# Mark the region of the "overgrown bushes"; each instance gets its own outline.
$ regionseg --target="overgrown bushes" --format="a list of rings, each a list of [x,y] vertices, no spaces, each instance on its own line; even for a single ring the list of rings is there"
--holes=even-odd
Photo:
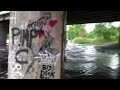
[[[112,42],[116,42],[118,39],[118,37],[116,36],[111,36],[109,40],[104,39],[104,37],[100,37],[90,38],[81,37],[77,37],[72,40],[74,43],[81,44],[100,44]]]
[[[68,39],[74,42],[74,43],[83,44],[98,44],[109,43],[118,41],[119,35],[118,28],[115,27],[110,24],[109,23],[109,27],[107,27],[105,23],[98,23],[100,24],[96,24],[95,28],[92,32],[88,33],[87,33],[85,29],[85,25],[81,24],[83,25],[80,24],[71,26],[69,31],[68,32]]]
[[[74,44],[75,43],[82,44],[86,44],[90,43],[90,39],[89,39],[82,37],[77,37],[73,39]]]

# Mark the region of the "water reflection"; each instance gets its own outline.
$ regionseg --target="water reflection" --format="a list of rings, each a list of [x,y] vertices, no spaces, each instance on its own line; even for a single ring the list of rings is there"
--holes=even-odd
[[[8,66],[6,65],[8,65],[7,61],[8,63],[8,48],[5,46],[0,46],[0,79],[6,79],[7,77],[7,70]]]
[[[114,54],[116,55],[111,55],[111,57],[109,67],[111,67],[111,69],[117,69],[119,66],[119,61],[118,54]]]
[[[78,45],[69,44],[68,46],[67,44],[66,52],[65,54],[67,59],[65,63],[65,74],[64,78],[79,79],[120,79],[120,51],[119,47],[111,48],[107,49],[103,47],[99,46],[96,46],[98,47],[92,45],[88,46]],[[0,50],[0,78],[2,78],[2,79],[7,77],[7,67],[8,49],[1,47]],[[107,45],[106,47],[108,47]]]
[[[119,48],[115,49],[104,49],[104,50],[99,46],[98,45],[99,49],[100,50],[96,49],[96,47],[91,45],[91,46],[76,45],[72,45],[70,46],[66,46],[70,49],[67,49],[66,54],[67,62],[65,64],[65,78],[69,77],[69,78],[73,78],[82,79],[82,78],[87,79],[91,78],[92,79],[97,79],[95,78],[102,79],[116,79],[120,76],[119,71],[120,69],[119,68],[120,64],[119,66],[120,53]],[[66,76],[67,74],[67,77]]]

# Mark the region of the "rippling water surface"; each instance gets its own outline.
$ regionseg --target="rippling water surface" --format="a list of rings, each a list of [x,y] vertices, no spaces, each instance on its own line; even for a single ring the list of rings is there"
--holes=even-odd
[[[6,79],[7,78],[7,74],[8,62],[8,48],[4,46],[0,46],[0,79]]]
[[[120,50],[118,46],[114,46],[108,45],[104,46],[98,45],[100,46],[90,45],[80,45],[69,43],[68,42],[66,49],[66,54],[65,52],[66,60],[64,68],[65,69],[64,78],[67,79],[120,79]],[[8,48],[3,46],[0,46],[0,79],[5,79],[7,78],[7,74],[8,56]]]
[[[91,45],[80,45],[69,43],[68,42],[66,49],[66,56],[65,69],[65,73],[64,78],[67,79],[119,79],[120,77],[120,61],[119,63],[120,57],[120,51],[119,47],[114,45],[115,46],[107,45],[97,45],[99,46]]]

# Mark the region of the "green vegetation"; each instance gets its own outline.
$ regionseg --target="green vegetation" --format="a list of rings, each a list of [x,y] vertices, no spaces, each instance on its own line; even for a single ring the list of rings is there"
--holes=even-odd
[[[110,22],[108,26],[106,23],[98,23],[100,24],[96,24],[95,27],[95,28],[92,32],[88,33],[87,32],[85,29],[85,24],[81,24],[75,25],[70,26],[70,27],[67,33],[68,33],[68,39],[74,42],[74,43],[83,44],[96,44],[111,43],[118,42],[119,40],[119,29],[115,27],[114,27]]]
[[[9,34],[7,34],[7,39],[9,39]]]

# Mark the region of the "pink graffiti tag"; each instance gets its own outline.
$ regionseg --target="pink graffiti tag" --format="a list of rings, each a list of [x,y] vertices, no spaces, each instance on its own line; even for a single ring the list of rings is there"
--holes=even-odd
[[[50,33],[53,27],[57,24],[57,20],[56,19],[54,20],[50,19],[52,20],[48,20],[46,24],[43,26],[42,31],[41,29],[38,33],[38,35],[40,39],[42,35],[46,35],[44,36],[49,37],[50,35]]]

